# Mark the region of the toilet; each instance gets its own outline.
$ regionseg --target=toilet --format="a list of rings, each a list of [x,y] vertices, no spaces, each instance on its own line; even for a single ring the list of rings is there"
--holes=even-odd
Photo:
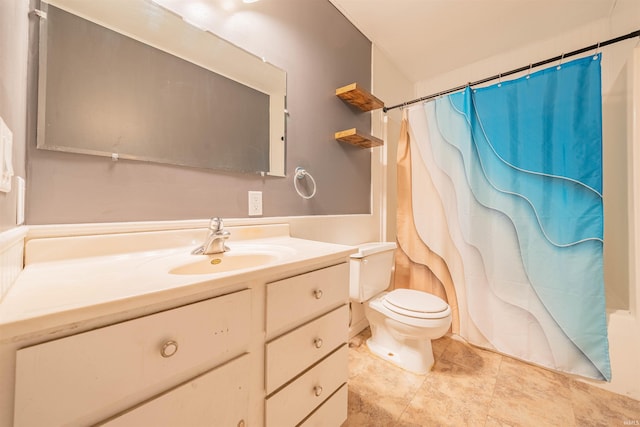
[[[371,329],[371,337],[367,341],[367,345],[374,354],[406,370],[420,374],[426,373],[433,367],[434,359],[431,341],[442,337],[449,329],[452,319],[451,309],[444,300],[427,292],[410,289],[396,289],[389,292],[385,292],[389,285],[396,246],[395,242],[373,242],[358,246],[359,251],[350,257],[350,299],[364,304],[364,311]]]

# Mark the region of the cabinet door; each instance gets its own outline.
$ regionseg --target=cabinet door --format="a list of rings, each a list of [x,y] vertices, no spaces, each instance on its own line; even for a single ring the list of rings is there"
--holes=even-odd
[[[248,425],[249,379],[250,368],[249,363],[249,355],[247,354],[196,378],[160,396],[100,425],[111,427],[135,427],[139,426],[170,427],[197,427],[201,426],[232,427],[243,425]]]
[[[344,384],[326,401],[303,422],[298,427],[337,427],[342,425],[347,418],[348,414],[348,391],[347,384]]]
[[[312,412],[348,380],[348,348],[345,344],[278,392],[267,398],[266,403],[266,427],[276,427],[293,426],[299,423]]]
[[[78,425],[91,425],[246,352],[249,345],[251,306],[249,289],[215,298],[41,344],[19,350],[16,357],[15,426]]]
[[[266,320],[267,338],[271,339],[298,325],[310,320],[331,309],[348,302],[349,296],[349,266],[347,262],[267,284]]]
[[[266,364],[266,375],[265,382],[267,394],[271,393],[291,379],[330,353],[348,340],[348,320],[349,312],[346,304],[268,343],[265,350]]]

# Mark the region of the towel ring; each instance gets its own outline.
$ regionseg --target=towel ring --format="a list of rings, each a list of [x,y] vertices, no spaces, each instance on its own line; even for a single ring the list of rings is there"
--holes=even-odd
[[[316,193],[317,188],[316,183],[313,177],[306,170],[301,167],[297,167],[295,170],[294,179],[294,187],[299,196],[305,199],[310,199],[314,197]],[[303,179],[305,177],[309,177],[313,185],[313,191],[309,196],[305,196],[300,190],[298,186],[298,181]]]

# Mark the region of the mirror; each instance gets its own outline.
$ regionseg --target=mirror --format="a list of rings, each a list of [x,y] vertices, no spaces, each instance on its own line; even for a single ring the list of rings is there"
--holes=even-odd
[[[169,0],[52,0],[40,5],[47,18],[40,20],[40,50],[37,148],[165,163],[227,171],[285,176],[285,128],[286,72],[187,21],[176,8],[186,3]]]

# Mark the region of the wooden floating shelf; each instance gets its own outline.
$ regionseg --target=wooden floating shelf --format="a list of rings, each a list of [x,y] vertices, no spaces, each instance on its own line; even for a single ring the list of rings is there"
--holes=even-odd
[[[370,111],[384,107],[384,103],[373,95],[360,87],[357,83],[353,83],[346,86],[336,89],[336,95],[346,102],[347,102],[357,107],[363,111]]]
[[[355,127],[351,129],[345,130],[335,133],[335,139],[339,141],[344,142],[364,148],[368,148],[375,147],[383,145],[384,141],[380,139],[373,136],[364,134],[357,131]]]

